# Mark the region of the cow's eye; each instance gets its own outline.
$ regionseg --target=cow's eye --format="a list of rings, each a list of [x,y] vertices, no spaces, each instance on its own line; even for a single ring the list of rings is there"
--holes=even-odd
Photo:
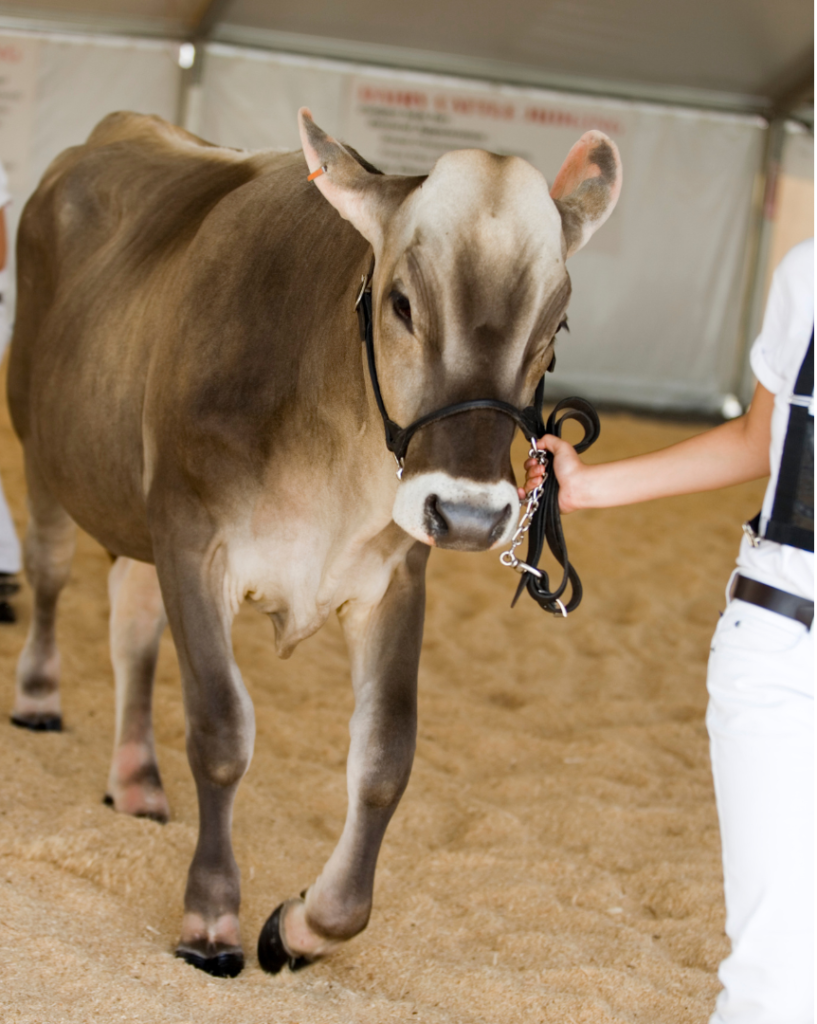
[[[404,295],[395,289],[390,296],[395,314],[406,326],[411,332],[413,329],[410,300]]]
[[[556,330],[555,334],[557,334],[563,329],[569,332],[569,327],[567,318],[565,317],[559,324]]]

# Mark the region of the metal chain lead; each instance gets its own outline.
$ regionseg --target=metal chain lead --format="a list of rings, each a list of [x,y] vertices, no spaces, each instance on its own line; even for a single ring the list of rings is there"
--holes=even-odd
[[[515,533],[512,538],[510,548],[499,556],[499,560],[504,566],[509,567],[521,574],[527,572],[541,579],[544,574],[538,569],[529,565],[515,556],[515,551],[523,542],[531,526],[535,512],[537,511],[543,490],[544,479],[542,485],[535,487],[528,496],[527,503]],[[544,466],[547,459],[547,451],[537,449],[535,438],[530,438],[531,446],[528,457],[535,458],[540,465]]]

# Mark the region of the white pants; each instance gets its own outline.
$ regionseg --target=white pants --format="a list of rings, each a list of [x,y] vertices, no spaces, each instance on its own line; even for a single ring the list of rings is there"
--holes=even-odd
[[[715,790],[721,833],[726,909],[726,930],[732,944],[731,955],[720,965],[719,978],[724,986],[709,1024],[811,1024],[814,1020],[814,834],[813,633],[796,621],[741,601],[730,602],[715,631],[708,671],[709,704],[707,716]]]
[[[5,498],[0,482],[0,572],[13,573],[19,572],[21,568],[21,556],[20,545]],[[0,300],[0,361],[2,361],[4,351],[9,335],[4,304]]]
[[[21,554],[20,545],[2,488],[2,483],[0,483],[0,573],[18,573],[21,568]]]

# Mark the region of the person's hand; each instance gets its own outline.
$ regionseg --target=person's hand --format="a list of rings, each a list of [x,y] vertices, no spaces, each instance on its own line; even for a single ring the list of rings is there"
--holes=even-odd
[[[546,435],[537,441],[537,449],[551,451],[553,458],[553,468],[560,485],[559,494],[560,511],[565,514],[575,510],[581,506],[578,495],[580,478],[587,468],[583,464],[570,443],[553,435]],[[520,500],[525,500],[526,495],[536,487],[541,485],[545,478],[545,468],[532,456],[525,463],[526,476],[524,488],[519,489]]]
[[[544,465],[539,463],[537,459],[531,456],[524,463],[526,474],[525,482],[523,487],[518,488],[518,495],[521,501],[525,501],[526,497],[534,488],[542,485],[546,476],[546,470]],[[537,446],[541,451],[544,447],[544,437],[537,442]]]

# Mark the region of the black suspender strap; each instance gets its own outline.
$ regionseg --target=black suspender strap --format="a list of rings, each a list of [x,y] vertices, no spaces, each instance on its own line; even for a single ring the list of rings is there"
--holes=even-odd
[[[813,328],[808,350],[799,371],[793,394],[799,396],[813,396],[814,388],[814,330]]]
[[[790,403],[789,418],[771,515],[763,533],[763,538],[799,549],[814,552],[814,425],[813,402],[814,368],[814,331],[812,335],[805,358],[800,368]],[[757,533],[759,516],[749,524]]]

